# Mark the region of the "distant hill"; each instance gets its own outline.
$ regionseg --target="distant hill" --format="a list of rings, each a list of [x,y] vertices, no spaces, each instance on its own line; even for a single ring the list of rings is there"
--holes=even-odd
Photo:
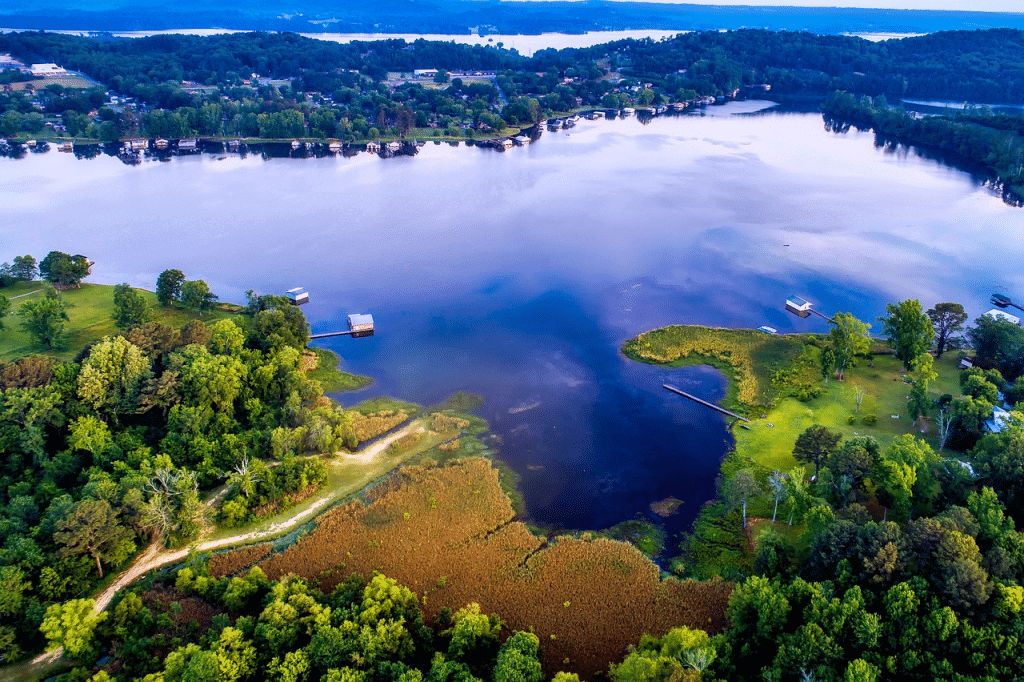
[[[578,33],[601,30],[652,29],[685,30],[755,28],[792,31],[803,30],[821,34],[859,32],[928,33],[943,30],[963,30],[1005,27],[1024,28],[1024,13],[956,12],[942,11],[744,6],[716,6],[587,0],[583,2],[500,2],[496,0],[391,0],[386,4],[347,0],[258,0],[252,1],[230,0],[184,0],[171,4],[163,0],[95,0],[6,0],[0,8],[0,27],[108,31],[219,27],[236,29],[316,32],[435,33],[468,34],[475,29],[486,33],[531,34],[546,32]]]

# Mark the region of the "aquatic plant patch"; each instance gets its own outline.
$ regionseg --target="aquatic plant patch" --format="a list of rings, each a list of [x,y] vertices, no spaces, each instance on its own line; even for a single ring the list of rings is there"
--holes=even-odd
[[[512,506],[501,489],[497,470],[487,460],[477,458],[440,466],[430,462],[400,470],[368,497],[369,504],[351,503],[320,516],[315,529],[295,545],[259,564],[271,581],[292,572],[318,582],[322,590],[330,590],[354,573],[365,576],[379,570],[418,593],[425,616],[432,620],[443,607],[455,610],[476,601],[486,613],[497,613],[511,629],[533,629],[542,641],[542,659],[549,675],[561,669],[591,675],[620,660],[644,632],[659,635],[681,624],[716,632],[725,627],[724,615],[732,585],[724,582],[662,581],[658,568],[631,544],[584,535],[580,538],[562,537],[550,542],[531,533],[524,523],[515,521]]]
[[[747,408],[772,405],[778,394],[772,386],[771,376],[774,368],[789,365],[798,358],[803,349],[803,344],[796,340],[755,330],[711,328],[702,326],[674,325],[643,333],[625,343],[621,351],[629,357],[642,362],[666,365],[691,364],[695,361],[708,360],[721,369],[726,366],[732,369],[731,383],[735,388],[735,395],[730,389],[730,395],[741,405]]]

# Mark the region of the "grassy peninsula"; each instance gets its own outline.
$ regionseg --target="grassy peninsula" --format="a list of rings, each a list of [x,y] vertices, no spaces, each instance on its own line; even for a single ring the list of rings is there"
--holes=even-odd
[[[1019,533],[1019,445],[1024,419],[1014,408],[1024,396],[1019,353],[1009,348],[1024,336],[1014,324],[982,316],[967,331],[975,367],[959,365],[965,352],[928,351],[943,311],[958,310],[960,323],[968,318],[957,304],[939,304],[926,315],[916,300],[887,305],[881,328],[886,340],[868,339],[866,327],[853,317],[837,313],[831,334],[774,336],[754,331],[675,326],[648,332],[624,344],[623,353],[637,360],[665,366],[706,362],[722,369],[730,384],[728,405],[752,418],[748,429],[735,429],[735,447],[722,461],[719,497],[705,505],[671,566],[678,575],[694,578],[724,577],[737,582],[728,609],[729,629],[714,639],[719,652],[729,652],[710,667],[725,679],[878,679],[926,679],[941,668],[965,679],[1017,677],[1019,666],[983,643],[979,637],[1002,637],[1018,628],[1022,609],[1007,606],[1008,595],[1024,595],[1024,555],[1009,555],[1010,547],[1024,546],[1024,534]],[[1002,401],[1012,416],[994,427],[985,424]],[[948,628],[940,633],[923,625],[945,617]],[[901,595],[911,599],[909,612],[892,610]]]

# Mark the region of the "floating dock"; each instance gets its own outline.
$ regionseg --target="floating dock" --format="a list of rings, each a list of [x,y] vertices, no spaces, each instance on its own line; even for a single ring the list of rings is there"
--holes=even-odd
[[[310,335],[310,339],[316,339],[333,337],[345,335],[350,335],[355,338],[374,336],[375,332],[373,317],[369,314],[350,314],[348,318],[349,329],[344,331],[328,332]]]

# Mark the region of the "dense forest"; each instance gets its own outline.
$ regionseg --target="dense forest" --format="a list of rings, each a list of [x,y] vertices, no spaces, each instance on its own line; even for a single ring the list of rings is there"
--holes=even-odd
[[[0,654],[9,662],[38,650],[44,641],[39,630],[47,605],[89,592],[100,578],[156,539],[175,547],[192,541],[215,515],[229,527],[267,516],[313,493],[327,482],[327,465],[312,455],[352,448],[407,419],[403,412],[343,410],[322,397],[321,383],[307,375],[309,326],[301,312],[284,297],[253,296],[245,312],[206,324],[200,318],[217,300],[202,280],[189,281],[176,269],[162,273],[156,294],[166,307],[192,309],[194,318],[180,329],[153,320],[153,310],[139,292],[126,285],[115,287],[107,308],[122,332],[82,348],[73,361],[61,362],[46,354],[68,346],[67,323],[76,313],[66,299],[88,273],[84,257],[53,252],[37,264],[32,256],[17,257],[13,266],[3,265],[3,283],[30,282],[39,274],[48,284],[8,317],[12,301],[0,294],[0,339],[16,325],[30,333],[35,354],[0,364],[0,448],[4,463],[0,484],[0,577],[5,589],[0,613]],[[209,507],[202,492],[226,483],[230,489],[221,506]]]
[[[435,42],[394,40],[338,44],[287,34],[242,34],[205,37],[170,35],[139,39],[99,39],[41,33],[0,35],[0,48],[28,62],[54,62],[89,75],[126,102],[109,102],[102,90],[75,90],[37,80],[35,92],[7,87],[1,97],[0,135],[38,134],[49,120],[70,135],[110,141],[141,134],[153,137],[215,136],[275,139],[297,137],[351,140],[408,135],[459,136],[476,129],[495,134],[510,126],[530,125],[556,113],[596,107],[615,108],[690,101],[700,96],[738,96],[770,87],[772,96],[823,96],[836,90],[895,99],[909,96],[997,103],[1024,103],[1024,32],[1003,30],[950,32],[876,43],[850,37],[748,30],[681,34],[667,41],[625,40],[585,49],[544,50],[529,58],[498,48]],[[387,77],[416,69],[439,69],[435,82]],[[449,78],[449,71],[476,75]]]

